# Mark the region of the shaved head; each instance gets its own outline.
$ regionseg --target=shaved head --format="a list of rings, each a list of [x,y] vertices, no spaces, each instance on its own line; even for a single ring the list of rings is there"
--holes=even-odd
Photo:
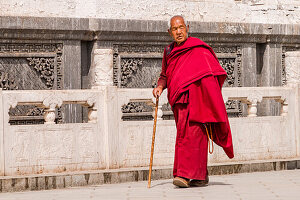
[[[189,25],[186,25],[183,16],[177,15],[176,15],[170,19],[170,27],[168,30],[169,34],[178,45],[185,41],[188,37]]]
[[[179,15],[174,15],[176,16],[171,17],[170,22],[169,26],[170,24],[170,29],[172,25],[172,21],[177,19],[181,19],[186,26],[186,24],[183,16]]]

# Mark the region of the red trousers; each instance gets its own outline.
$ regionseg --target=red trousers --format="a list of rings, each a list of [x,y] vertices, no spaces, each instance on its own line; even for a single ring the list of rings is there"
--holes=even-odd
[[[188,104],[184,103],[178,103],[174,106],[173,110],[177,128],[177,133],[175,149],[175,155],[173,173],[174,177],[178,176],[188,178],[190,179],[205,180],[207,173],[207,165],[208,143],[208,139],[206,134],[206,130],[202,123],[196,122],[191,122],[189,119],[189,109]]]

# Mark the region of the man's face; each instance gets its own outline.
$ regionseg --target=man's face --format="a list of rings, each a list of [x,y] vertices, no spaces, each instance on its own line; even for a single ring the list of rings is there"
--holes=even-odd
[[[170,35],[178,45],[186,40],[188,36],[188,32],[189,26],[186,26],[183,19],[180,17],[175,17],[177,18],[173,18],[170,23],[171,26],[169,30],[168,31]]]

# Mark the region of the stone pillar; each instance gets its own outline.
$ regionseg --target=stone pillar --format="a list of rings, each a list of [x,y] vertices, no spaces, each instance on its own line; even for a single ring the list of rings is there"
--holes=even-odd
[[[286,52],[285,54],[286,76],[287,82],[287,86],[295,86],[299,84],[300,84],[300,51],[296,51],[292,52]]]
[[[111,49],[95,49],[93,55],[93,70],[94,72],[92,76],[92,88],[97,88],[101,86],[113,86],[113,50]]]
[[[90,73],[91,83],[91,88],[99,91],[100,95],[99,104],[97,107],[99,127],[98,129],[101,130],[101,138],[105,154],[106,169],[119,168],[118,158],[118,154],[119,136],[118,138],[119,130],[119,121],[117,113],[117,109],[122,109],[118,105],[118,98],[117,87],[113,85],[113,49],[94,49],[92,56],[92,68]]]
[[[297,147],[297,156],[300,156],[300,51],[294,51],[292,52],[286,52],[285,57],[286,77],[286,86],[289,87],[293,88],[293,95],[295,95],[294,105],[290,106],[293,111],[294,111],[295,115],[290,118],[295,120],[295,127],[297,135],[297,139],[296,143]]]

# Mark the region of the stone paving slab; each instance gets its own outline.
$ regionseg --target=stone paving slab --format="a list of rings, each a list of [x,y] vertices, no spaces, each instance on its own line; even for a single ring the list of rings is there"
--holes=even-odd
[[[152,181],[152,187],[148,190],[146,181],[133,182],[116,184],[107,184],[96,186],[71,188],[67,189],[22,192],[8,193],[4,193],[0,194],[0,200],[65,200],[69,199],[74,200],[99,199],[112,200],[167,200],[180,200],[184,199],[189,200],[194,200],[208,199],[212,200],[216,199],[229,200],[281,200],[300,200],[300,170],[285,170],[281,171],[258,172],[238,174],[210,176],[210,182],[208,186],[199,188],[191,188],[183,189],[172,186],[172,179]]]
[[[113,184],[118,183],[148,180],[148,167],[143,167],[139,168],[128,168],[105,170],[71,172],[52,174],[39,174],[33,175],[11,176],[0,176],[0,192],[16,192],[30,190],[37,190],[60,189],[72,187],[107,184]],[[235,163],[221,163],[210,165],[208,167],[208,171],[210,175],[221,175],[239,173],[244,173],[261,171],[271,171],[300,169],[300,158],[293,158],[295,159],[277,160],[263,160],[239,162]],[[173,177],[172,173],[173,171],[172,166],[168,166],[164,167],[153,167],[152,180],[169,179]]]

